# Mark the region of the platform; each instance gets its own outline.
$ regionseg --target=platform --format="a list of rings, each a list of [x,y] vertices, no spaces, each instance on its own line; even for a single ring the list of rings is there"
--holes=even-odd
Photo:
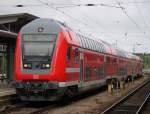
[[[143,69],[143,72],[145,76],[150,76],[150,69]]]
[[[1,81],[0,79],[0,97],[12,95],[16,94],[15,89],[10,86],[7,81]]]

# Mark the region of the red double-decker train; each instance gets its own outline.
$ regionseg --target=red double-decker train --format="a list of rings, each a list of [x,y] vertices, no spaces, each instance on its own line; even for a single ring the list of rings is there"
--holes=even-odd
[[[14,85],[16,89],[17,94],[21,97],[22,100],[29,101],[51,101],[56,100],[60,98],[65,95],[69,96],[73,96],[84,91],[90,90],[101,86],[106,84],[108,80],[114,79],[119,80],[122,78],[127,78],[128,76],[139,75],[142,73],[142,63],[140,58],[132,54],[113,47],[107,43],[103,41],[99,40],[94,40],[90,38],[80,34],[74,32],[70,29],[64,25],[57,21],[52,19],[45,19],[39,18],[23,26],[18,35],[16,46],[15,54],[14,69]]]

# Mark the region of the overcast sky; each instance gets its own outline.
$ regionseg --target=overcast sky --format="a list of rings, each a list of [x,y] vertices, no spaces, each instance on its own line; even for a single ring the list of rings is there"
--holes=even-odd
[[[6,14],[19,13],[30,13],[40,17],[49,18],[53,18],[61,21],[65,23],[76,31],[80,31],[81,32],[89,35],[94,36],[99,39],[101,39],[113,45],[123,49],[130,52],[134,52],[133,51],[141,53],[150,53],[150,0],[0,0],[0,15]],[[14,6],[16,5],[20,5],[20,4],[25,6],[19,8]],[[85,6],[85,4],[97,4],[94,6]]]

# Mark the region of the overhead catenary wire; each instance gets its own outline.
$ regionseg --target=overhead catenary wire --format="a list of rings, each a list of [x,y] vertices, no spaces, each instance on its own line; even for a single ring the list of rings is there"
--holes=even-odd
[[[50,4],[51,6],[55,6],[57,8],[61,8],[76,7],[82,7],[86,6],[84,7],[89,6],[101,6],[108,7],[121,8],[125,8],[123,7],[118,6],[118,3],[114,2],[110,3],[106,3],[108,4],[104,3],[96,3],[92,4],[94,3],[80,4],[70,4],[72,3],[68,4],[70,3],[66,4],[57,4],[59,3],[55,4],[57,3]],[[150,2],[150,1],[135,1],[137,2],[133,1],[128,2],[120,3],[120,5],[124,4],[136,6],[136,5],[149,4]],[[27,4],[25,5],[20,4],[16,5],[0,5],[0,7],[11,7],[9,6],[15,7],[19,7],[34,6],[41,6],[41,4]],[[50,5],[47,3],[49,1],[45,2],[45,4]]]
[[[125,12],[127,15],[126,16],[129,18],[130,17],[130,20],[137,26],[137,29],[142,32],[141,33],[143,33],[145,37],[146,38],[150,40],[150,37],[147,37],[146,34],[145,30],[142,29],[141,26],[138,25],[138,23],[132,17],[128,15],[127,11],[125,11],[124,9],[121,10],[125,11]],[[142,18],[144,20],[144,24],[147,26],[146,21],[144,20],[143,15]],[[139,12],[142,15],[141,12]],[[139,7],[136,6],[137,8]],[[120,4],[121,2],[119,2]],[[122,4],[124,3],[122,2]],[[136,3],[135,1],[134,3]],[[116,0],[117,1],[117,0]],[[121,1],[121,0],[120,0]],[[138,10],[139,10],[139,9]],[[127,16],[128,15],[128,16]]]
[[[112,37],[113,35],[109,33],[113,33],[111,31],[106,30],[106,28],[101,24],[97,22],[92,18],[87,15],[81,10],[80,9],[80,13],[83,15],[85,15],[83,16],[87,18],[86,19],[96,25],[104,31],[103,33],[109,37],[113,38],[115,41],[116,39]],[[107,33],[105,32],[107,31]]]
[[[55,7],[58,8],[63,8],[72,7],[76,7],[81,6],[79,7],[84,6],[103,6],[108,7],[119,8],[123,8],[123,7],[112,5],[102,3],[96,4],[91,3],[87,4],[79,4],[73,5],[59,6]]]
[[[62,8],[73,7],[77,7],[84,6],[82,7],[87,6],[104,6],[109,7],[120,8],[124,8],[119,6],[118,7],[118,3],[114,2],[110,3],[106,3],[108,4],[104,3],[94,3],[80,4],[82,3],[76,4],[71,3],[69,4],[70,3],[65,4],[67,3],[61,4],[56,3],[58,4],[55,3],[54,5],[54,3],[50,5],[52,6],[56,6],[56,8]],[[150,1],[135,1],[137,2],[133,1],[130,1],[122,3],[124,4],[136,6],[134,5],[139,4],[137,5],[145,4],[149,4],[150,2]],[[120,3],[121,5],[123,4],[121,3]]]
[[[40,3],[45,4],[47,6],[57,11],[62,13],[63,14],[68,17],[75,21],[87,27],[90,27],[91,30],[93,31],[93,29],[91,29],[91,28],[94,28],[86,23],[85,22],[83,22],[71,16],[72,16],[57,8],[51,6],[50,4],[49,4],[40,0],[36,0],[39,1]],[[101,32],[101,34],[105,35],[105,36],[108,36],[112,38],[112,36],[109,35],[107,35],[101,31],[98,31]],[[97,31],[97,30],[96,31]],[[95,32],[95,31],[94,31]],[[114,39],[114,38],[113,39]],[[116,39],[115,39],[116,40]]]
[[[87,24],[82,22],[82,21],[79,20],[66,13],[65,12],[58,9],[54,7],[47,3],[40,0],[36,0],[38,1],[43,4],[44,4],[52,9],[57,11],[61,13],[75,21],[79,23],[81,23],[85,25],[86,27],[87,25]]]
[[[76,24],[76,23],[80,23],[85,26],[89,29],[87,30],[87,34],[89,30],[89,35],[91,32],[93,35],[96,35],[96,34],[93,34],[93,30],[94,32],[99,33],[97,35],[99,35],[99,34],[101,35],[103,34],[107,36],[109,35],[109,37],[106,37],[106,40],[107,38],[111,38],[114,37],[115,38],[116,37],[116,38],[120,36],[118,34],[113,34],[113,32],[112,33],[110,33],[110,31],[107,30],[107,29],[109,29],[109,28],[107,28],[107,25],[106,28],[104,28],[105,26],[101,26],[101,24],[103,24],[103,23],[99,23],[99,24],[97,24],[97,27],[96,26],[94,26],[94,24],[91,24],[92,20],[95,20],[93,23],[95,23],[95,25],[96,25],[97,21],[94,17],[91,17],[89,15],[87,15],[88,17],[84,17],[87,18],[87,20],[91,21],[91,22],[83,21],[84,20],[77,17],[74,17],[74,15],[71,14],[70,12],[67,12],[67,10],[66,9],[60,9],[58,8],[59,5],[61,7],[62,6],[63,7],[65,5],[66,8],[69,7],[69,5],[72,5],[73,6],[73,5],[76,6],[76,5],[79,5],[79,7],[81,6],[82,7],[83,6],[83,8],[88,8],[87,6],[85,5],[86,3],[85,4],[81,4],[76,2],[75,4],[72,4],[72,3],[68,2],[67,3],[57,3],[54,0],[51,0],[51,2],[49,0],[39,0],[44,2],[47,3],[49,6],[48,7],[51,7],[52,6],[53,7],[53,10],[60,10],[58,12],[60,12],[65,15],[63,15],[69,17],[68,19],[71,18],[71,20],[70,20],[70,24],[73,24],[73,23],[71,23],[71,21],[73,22],[73,21],[77,22],[75,23]],[[129,16],[132,18],[137,24],[140,25],[139,27],[143,30],[145,30],[147,34],[145,35],[145,34],[141,34],[141,31],[139,29],[137,30],[137,34],[141,34],[141,36],[138,36],[138,37],[141,37],[142,38],[146,36],[148,37],[149,34],[148,33],[149,28],[145,28],[145,29],[143,29],[143,26],[141,25],[141,23],[137,23],[138,21],[134,17],[132,17],[133,15],[130,15],[130,12],[128,12],[128,7],[130,8],[130,6],[127,5],[133,5],[134,7],[137,7],[138,6],[139,8],[141,8],[140,10],[142,10],[142,8],[139,6],[138,5],[142,5],[146,3],[150,3],[150,1],[148,2],[148,1],[143,1],[144,2],[136,1],[136,2],[134,1],[131,2],[130,1],[128,2],[128,1],[123,1],[123,2],[120,2],[120,4],[122,6],[122,8],[120,8],[122,10],[122,8],[127,12]],[[30,7],[31,6],[32,7],[33,6],[33,7],[35,6],[36,7],[36,6],[41,6],[41,7],[44,7],[45,6],[45,4],[42,4],[38,2],[36,4],[32,4],[32,3],[24,4],[22,5],[23,7],[28,7],[29,6]],[[118,6],[118,3],[115,2],[113,3],[113,2],[111,3],[111,2],[105,2],[105,4],[107,4],[107,5]],[[2,7],[3,8],[3,6],[6,6],[6,7],[18,7],[18,5],[4,5],[2,4],[0,5],[0,7]],[[128,31],[128,27],[126,33],[124,32],[123,35],[125,35],[125,36],[130,36],[130,31]],[[93,5],[93,9],[94,7],[100,8],[100,7],[97,7],[98,5],[96,5],[101,3],[94,3],[94,5],[89,3],[88,5],[90,6],[90,5]],[[122,39],[118,40],[122,44],[127,42],[122,42],[123,39],[125,39],[125,38],[122,37],[120,34],[121,37],[120,37]],[[146,25],[148,24],[147,18],[144,18],[146,23],[147,22]],[[145,12],[142,17],[147,15],[145,15]],[[68,8],[69,11],[71,8]],[[86,31],[86,29],[82,31]],[[105,30],[102,29],[106,29],[106,33]],[[88,18],[89,16],[91,19]],[[149,4],[146,4],[146,5],[149,5]],[[89,7],[89,8],[92,8],[92,7]],[[90,31],[90,28],[92,31]],[[142,33],[145,33],[142,31]],[[68,14],[69,16],[66,15]],[[140,31],[139,33],[138,30]],[[50,2],[49,4],[48,2]],[[140,16],[141,14],[139,14]],[[71,16],[70,18],[69,16]],[[73,17],[72,19],[71,17]],[[97,32],[98,30],[99,32]],[[112,36],[110,34],[112,34]],[[126,40],[128,39],[126,38]],[[50,3],[53,2],[53,3]],[[76,20],[73,20],[76,19]],[[148,26],[145,26],[148,27]],[[119,31],[116,31],[119,32]],[[127,34],[127,35],[124,34]],[[142,35],[145,35],[145,36]],[[79,8],[77,7],[77,8]],[[73,19],[73,18],[75,18]],[[100,27],[102,27],[100,28]],[[103,28],[101,29],[101,28]],[[119,1],[119,0],[118,0]],[[84,7],[85,6],[85,7]],[[127,7],[127,8],[126,7]],[[55,9],[54,9],[55,8]],[[144,10],[144,9],[143,9]],[[140,11],[141,12],[141,11]],[[64,13],[65,13],[65,14]],[[119,20],[120,21],[120,20]],[[122,21],[122,20],[121,20]],[[80,22],[79,21],[80,21]],[[99,22],[99,21],[98,21]],[[69,23],[68,23],[69,24]],[[79,24],[80,25],[80,24]],[[120,25],[121,26],[121,25]],[[142,27],[142,28],[141,28]],[[76,29],[76,28],[75,28]],[[97,29],[96,28],[97,28]],[[82,30],[82,29],[81,29]],[[95,30],[96,29],[96,30]],[[85,33],[86,33],[86,32]],[[137,36],[136,36],[137,37]],[[105,38],[105,37],[104,37]],[[133,38],[133,37],[132,38]],[[119,44],[119,43],[118,44]]]
[[[135,0],[134,0],[136,8],[137,8],[138,13],[143,21],[144,25],[147,26],[148,26],[146,22],[145,18],[142,13],[140,9],[137,5],[137,1]]]
[[[124,2],[123,4],[131,5],[135,6],[137,3],[139,5],[144,4],[148,4],[149,6],[150,1],[149,0],[147,1],[136,1],[138,2],[132,1]],[[108,3],[111,5],[119,4],[115,2],[113,3]],[[121,2],[120,4],[122,4]]]
[[[43,2],[44,1],[38,0],[36,0],[43,4],[51,8],[52,9],[57,11],[61,13],[75,21],[82,24],[83,25],[87,27],[89,27],[89,25],[87,23],[83,22],[80,20],[78,20],[78,19],[63,11],[58,8],[51,6],[51,4]],[[90,26],[91,31],[92,30],[94,30],[92,28],[94,27],[91,28]],[[123,10],[125,8],[120,8]],[[118,41],[121,43],[122,45],[122,42]],[[121,5],[121,7],[122,7],[122,6]],[[95,33],[95,30],[94,31]],[[97,31],[97,30],[96,29],[96,31]],[[99,32],[100,32],[100,31],[99,30]],[[141,32],[141,31],[140,30],[140,32]],[[102,33],[102,32],[101,31],[101,33]],[[112,37],[112,36],[111,35],[111,37]],[[116,39],[115,40],[116,42]],[[123,44],[124,44],[125,43],[123,43]]]
[[[125,14],[132,22],[133,23],[135,24],[138,29],[139,30],[141,30],[139,31],[145,34],[145,31],[142,31],[141,27],[130,17],[132,16],[129,16],[127,12],[126,12],[124,7],[120,5],[121,3],[120,1],[119,6],[114,6],[107,4],[102,4],[104,3],[98,4],[73,4],[69,6],[68,4],[68,6],[64,6],[58,7],[56,8],[65,8],[70,7],[83,6],[100,6],[98,5],[102,6],[106,6],[110,7],[121,8]],[[127,2],[130,3],[131,3],[131,2]],[[135,1],[134,3],[136,3]],[[134,2],[132,2],[132,3],[133,3]],[[139,2],[138,1],[138,3],[139,3]],[[117,2],[117,4],[118,4],[118,3]],[[123,3],[122,2],[122,4],[123,4]],[[60,4],[59,3],[59,5],[60,5]],[[145,21],[144,22],[145,24]]]
[[[79,23],[83,24],[84,26],[88,26],[88,28],[93,28],[93,27],[88,24],[81,21],[75,18],[61,10],[60,11],[57,7],[53,7],[54,5],[55,4],[50,4],[41,0],[36,0],[39,1],[41,3],[43,3],[41,4],[28,4],[24,5],[20,4],[16,5],[0,5],[0,7],[11,7],[9,6],[15,7],[19,7],[20,9],[20,7],[35,6],[40,6],[43,4],[43,5],[49,6],[51,8],[59,12],[60,12],[66,16]],[[77,6],[93,6],[98,5],[100,4],[80,4]],[[107,34],[102,32],[102,31],[98,31],[102,33],[101,34],[111,37],[113,37],[109,35],[105,35]],[[101,4],[101,6],[107,6],[107,4]],[[114,6],[109,6],[112,7],[116,7]],[[115,8],[119,8],[121,7],[117,7]],[[63,4],[58,4],[61,5]],[[92,30],[94,29],[90,29]]]
[[[134,19],[130,16],[129,15],[125,9],[121,9],[122,11],[128,18],[136,27],[141,33],[145,34],[145,30],[144,32]],[[119,6],[121,6],[120,2],[117,0],[115,1],[117,2]]]

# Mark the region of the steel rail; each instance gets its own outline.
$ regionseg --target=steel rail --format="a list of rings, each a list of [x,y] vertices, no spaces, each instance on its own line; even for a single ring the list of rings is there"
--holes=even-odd
[[[136,113],[136,114],[140,114],[141,113],[143,109],[150,97],[150,93],[149,93],[144,101]]]
[[[11,111],[18,110],[16,109],[21,108],[27,105],[29,103],[23,102],[25,103],[18,103],[14,105],[15,104],[11,105],[4,106],[2,110],[0,110],[0,114],[6,114],[10,112]]]
[[[45,107],[38,110],[36,110],[32,112],[28,113],[31,114],[41,114],[46,111],[52,110],[53,109],[58,108],[58,107],[54,105],[50,105],[50,106]]]
[[[110,112],[116,107],[120,104],[127,100],[129,97],[133,96],[136,92],[142,88],[150,82],[150,79],[148,80],[141,85],[137,87],[137,88],[130,92],[125,96],[116,102],[108,108],[101,113],[99,114],[108,114]],[[144,104],[145,103],[142,103],[143,105],[142,104],[140,108],[142,109],[142,107]],[[146,99],[145,98],[145,100],[146,100]],[[140,109],[139,110],[140,112]]]

